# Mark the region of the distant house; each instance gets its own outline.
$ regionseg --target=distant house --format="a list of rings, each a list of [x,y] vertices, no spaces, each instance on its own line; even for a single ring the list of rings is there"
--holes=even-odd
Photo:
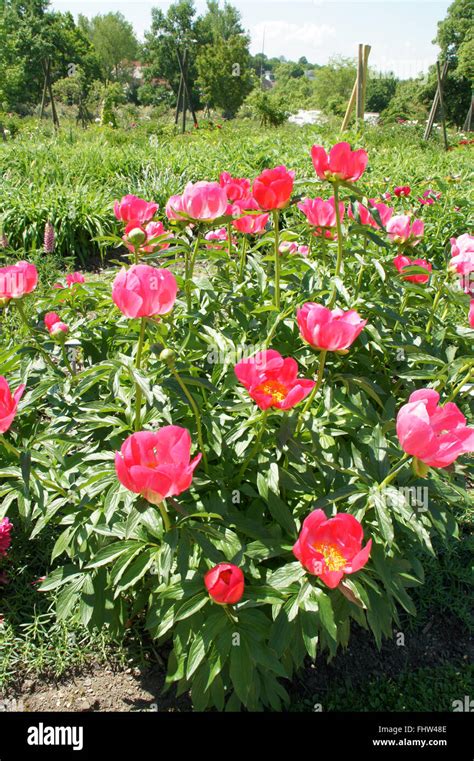
[[[150,68],[150,64],[145,64],[139,61],[131,61],[126,64],[131,70],[131,74],[133,79],[140,83],[144,83],[146,70]],[[149,84],[156,87],[160,86],[170,88],[171,90],[168,80],[162,77],[155,77],[149,80]]]
[[[271,71],[268,70],[263,73],[262,80],[262,89],[267,90],[268,90],[272,89],[275,85],[275,80],[273,75]]]
[[[138,61],[133,61],[129,63],[132,68],[132,78],[140,81],[144,79],[144,72],[146,65]]]
[[[315,78],[315,71],[312,69],[308,70],[306,70],[304,71],[304,75],[307,79],[314,80]]]

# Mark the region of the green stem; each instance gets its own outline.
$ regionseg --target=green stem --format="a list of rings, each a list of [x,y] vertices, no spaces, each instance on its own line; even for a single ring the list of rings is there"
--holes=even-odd
[[[20,300],[16,300],[15,303],[16,307],[21,320],[27,329],[36,348],[50,367],[54,370],[54,372],[63,374],[61,370],[56,366],[49,355],[37,341],[33,334],[33,330],[30,325],[23,310],[23,306]]]
[[[171,528],[171,522],[164,502],[160,502],[158,505],[162,518],[165,527],[165,531],[168,532]]]
[[[229,260],[232,261],[232,221],[228,219],[227,226],[228,248],[228,252]]]
[[[140,331],[137,349],[135,364],[136,369],[140,371],[142,356],[145,334],[146,324],[146,318],[141,317]],[[135,432],[140,431],[141,425],[141,414],[142,392],[138,382],[136,382],[135,387],[136,394],[135,401]]]
[[[224,610],[225,613],[232,623],[234,624],[237,622],[237,618],[232,614],[229,608],[229,605],[226,604],[222,606]]]
[[[66,347],[65,347],[64,343],[61,343],[61,350],[64,362],[66,366],[72,377],[74,377],[75,373],[67,355]]]
[[[362,282],[362,278],[365,270],[365,267],[361,264],[360,268],[356,286],[356,290],[355,297],[357,298],[359,294]]]
[[[299,417],[296,429],[295,430],[295,436],[299,434],[305,415],[311,407],[312,403],[322,384],[324,375],[324,370],[327,353],[326,349],[320,352],[316,383],[311,393],[308,397],[305,405]]]
[[[279,209],[273,209],[274,238],[275,275],[274,305],[280,310],[280,264],[279,241]]]
[[[336,220],[337,238],[337,244],[338,250],[334,278],[338,278],[342,269],[343,257],[343,240],[341,220],[339,205],[339,186],[336,181],[333,186],[334,190],[334,199]],[[328,307],[331,309],[334,305],[336,298],[337,290],[334,282],[332,294]]]
[[[3,435],[0,435],[0,443],[9,451],[17,457],[20,458],[21,454],[19,450],[17,449],[4,438]]]
[[[200,449],[201,450],[205,473],[208,474],[208,462],[202,432],[200,411],[193,397],[187,388],[185,383],[174,366],[170,366],[170,369],[181,388],[187,399],[188,400],[194,414],[196,424],[197,434]]]
[[[456,386],[454,390],[448,398],[447,401],[452,402],[456,397],[459,393],[465,384],[472,378],[474,378],[474,368],[471,368],[467,374],[460,383]]]
[[[246,262],[247,239],[247,238],[244,234],[243,239],[243,241],[241,253],[240,257],[239,280],[242,280]]]
[[[263,413],[260,419],[261,423],[259,430],[255,439],[254,444],[249,455],[244,462],[238,474],[238,480],[241,480],[247,468],[254,456],[258,449],[263,433],[264,433],[266,421],[271,408],[267,408]]]
[[[378,489],[380,491],[392,481],[399,472],[401,469],[402,471],[407,459],[411,456],[408,454],[406,452],[396,465],[391,470],[384,480],[379,484]]]
[[[409,291],[407,290],[406,289],[402,299],[400,307],[399,316],[403,316],[405,310],[408,302],[409,295]],[[398,319],[393,328],[393,333],[396,333],[399,323]]]
[[[198,231],[194,247],[193,252],[189,261],[188,272],[186,276],[186,299],[188,310],[189,312],[191,309],[192,295],[191,291],[191,287],[193,283],[194,268],[196,261],[197,253],[199,249],[200,237]],[[189,252],[188,255],[189,258]]]
[[[428,337],[433,323],[437,307],[442,296],[445,280],[442,278],[438,287],[433,303],[430,317],[427,324],[426,331],[426,337]]]

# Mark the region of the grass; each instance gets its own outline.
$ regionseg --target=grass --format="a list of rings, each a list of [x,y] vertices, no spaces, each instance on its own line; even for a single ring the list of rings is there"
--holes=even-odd
[[[239,121],[224,123],[222,130],[197,130],[177,136],[161,124],[148,123],[131,130],[91,127],[86,131],[67,125],[57,136],[49,125],[28,120],[16,138],[0,145],[0,164],[5,167],[4,180],[0,192],[1,223],[14,249],[41,250],[45,222],[51,221],[56,228],[57,250],[62,257],[72,257],[83,266],[100,253],[100,245],[91,239],[110,233],[115,227],[111,206],[113,199],[129,192],[155,199],[163,209],[169,195],[181,191],[187,181],[214,179],[225,169],[239,176],[254,176],[265,168],[283,163],[296,170],[298,180],[315,177],[308,151],[313,143],[331,144],[338,139],[338,123],[330,123],[324,127],[287,125],[266,131],[254,123]],[[453,204],[462,210],[466,203],[466,183],[470,162],[470,148],[459,148],[447,153],[441,150],[438,136],[428,142],[422,142],[420,129],[396,125],[382,128],[367,126],[363,134],[351,133],[343,137],[358,147],[363,146],[369,150],[370,164],[364,180],[382,189],[409,181],[419,193],[432,183],[446,183],[448,176],[456,181],[449,194]],[[314,192],[315,185],[306,185],[307,191]],[[458,138],[452,135],[453,144]]]

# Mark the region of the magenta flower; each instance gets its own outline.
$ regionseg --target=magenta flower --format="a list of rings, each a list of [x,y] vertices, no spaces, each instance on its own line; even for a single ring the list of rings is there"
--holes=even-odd
[[[307,302],[297,312],[297,321],[301,336],[308,343],[316,349],[328,351],[345,351],[359,336],[368,321],[363,320],[355,310],[349,310],[345,312],[339,308],[331,310],[319,304]]]
[[[322,146],[314,145],[311,150],[311,154],[314,168],[319,178],[323,180],[328,180],[332,182],[340,181],[353,182],[357,181],[365,171],[368,161],[368,153],[363,149],[353,151],[349,143],[345,142],[339,142],[331,148],[328,154]]]
[[[134,195],[126,195],[120,201],[115,201],[114,208],[114,212],[117,219],[125,223],[135,222],[137,227],[144,225],[152,220],[158,209],[158,204],[153,202],[149,202]]]
[[[449,402],[443,406],[439,404],[440,394],[432,389],[421,389],[411,394],[407,404],[403,405],[399,411],[397,417],[396,427],[398,439],[403,450],[416,458],[429,467],[443,468],[453,463],[460,455],[474,451],[474,428],[467,427],[465,418],[455,403]]]
[[[429,274],[432,270],[432,265],[427,260],[421,259],[411,259],[407,256],[399,255],[393,259],[393,263],[399,273],[403,274],[403,272],[406,267],[415,266],[423,267],[427,270],[427,274],[421,274],[403,275],[404,279],[411,282],[423,284],[428,282],[429,278]]]
[[[8,517],[6,517],[0,520],[0,557],[5,556],[10,546],[11,542],[11,532],[13,525],[10,521]]]
[[[315,382],[309,379],[301,379],[297,377],[298,369],[297,363],[292,357],[284,358],[276,351],[271,349],[260,352],[253,356],[242,360],[234,366],[234,370],[238,379],[248,391],[250,396],[263,411],[271,407],[283,410],[287,410],[293,407],[305,398],[315,386]]]
[[[391,218],[388,222],[386,226],[387,231],[392,242],[400,245],[404,244],[408,244],[413,246],[417,245],[423,236],[424,230],[424,224],[422,220],[416,219],[412,221],[410,215],[398,215]]]

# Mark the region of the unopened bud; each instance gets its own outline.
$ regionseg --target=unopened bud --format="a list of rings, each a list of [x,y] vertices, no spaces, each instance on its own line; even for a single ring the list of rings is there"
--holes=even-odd
[[[147,236],[145,231],[138,227],[133,229],[127,234],[127,238],[130,243],[135,246],[139,246],[143,244],[146,240]]]
[[[174,350],[170,349],[164,349],[160,354],[159,356],[160,360],[164,362],[170,366],[170,367],[174,365],[175,361],[175,357],[176,355]]]

